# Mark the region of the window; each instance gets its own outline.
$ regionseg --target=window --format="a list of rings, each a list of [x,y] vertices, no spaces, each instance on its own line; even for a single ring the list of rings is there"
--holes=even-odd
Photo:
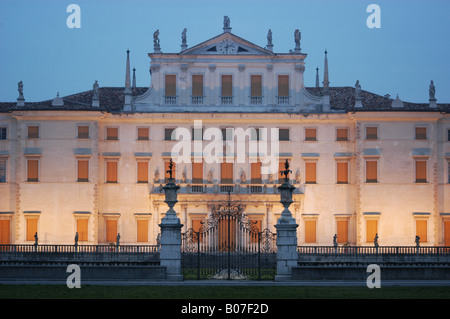
[[[165,75],[165,104],[176,104],[176,75],[171,75],[167,74],[169,75]]]
[[[170,170],[169,165],[170,165],[170,161],[168,160],[164,162],[164,169],[165,183],[167,183],[169,182],[170,174],[168,171]],[[176,165],[173,161],[172,163],[173,164],[172,169],[172,178],[175,179],[176,175]]]
[[[260,75],[251,75],[251,97],[250,103],[253,105],[258,105],[262,104],[262,76]]]
[[[77,126],[77,138],[80,139],[88,139],[89,137],[89,126]]]
[[[308,184],[315,184],[316,182],[316,162],[306,162],[305,165],[305,183]]]
[[[149,224],[147,219],[138,219],[137,222],[137,242],[148,242],[148,224]]]
[[[138,161],[137,164],[137,182],[140,183],[148,183],[148,172],[149,162],[147,161]]]
[[[416,160],[415,163],[416,179],[416,183],[426,183],[427,181],[427,162],[424,160]]]
[[[288,141],[290,140],[290,136],[289,133],[290,133],[289,129],[279,129],[279,141]]]
[[[289,104],[289,76],[287,75],[279,75],[278,78],[278,104],[282,105],[285,104]]]
[[[315,243],[316,241],[316,220],[305,220],[305,243]]]
[[[10,243],[10,225],[11,221],[8,219],[1,219],[0,222],[0,245],[9,245]]]
[[[281,160],[280,162],[279,160],[278,175],[278,183],[281,184],[285,181],[284,180],[285,176],[280,172],[285,171],[285,160]]]
[[[88,219],[86,218],[81,218],[77,219],[77,226],[78,240],[81,241],[88,241]]]
[[[192,140],[199,141],[203,140],[203,128],[192,128]]]
[[[348,162],[337,162],[337,183],[340,184],[348,184]]]
[[[261,140],[261,136],[262,130],[260,130],[260,128],[255,127],[251,127],[250,130],[250,135],[251,141],[259,141]]]
[[[118,181],[117,176],[118,178],[118,162],[113,160],[108,160],[106,163],[106,183],[117,183]]]
[[[232,184],[233,182],[233,163],[227,163],[223,162],[225,163],[221,163],[221,184]]]
[[[369,219],[367,220],[366,221],[366,242],[370,243],[372,242],[373,244],[376,234],[377,236],[378,230],[378,220],[373,220]]]
[[[416,219],[416,236],[420,237],[420,243],[422,243],[427,242],[427,220],[420,219]]]
[[[378,164],[376,160],[367,160],[366,163],[366,183],[376,183],[378,182],[377,171],[377,164]]]
[[[192,104],[203,104],[203,94],[204,96],[203,89],[203,75],[193,75],[192,78]]]
[[[38,218],[34,217],[28,217],[30,218],[26,218],[26,241],[35,241],[35,235],[38,231]]]
[[[30,126],[32,125],[28,126],[28,139],[38,139],[39,137],[39,126]]]
[[[118,140],[118,128],[114,127],[109,127],[106,129],[107,135],[107,140]]]
[[[251,219],[250,217],[251,228],[251,232],[249,233],[251,237],[251,242],[258,242],[258,237],[259,237],[258,233],[261,233],[262,227],[262,220],[256,219],[252,217]]]
[[[221,129],[222,133],[222,137],[223,141],[232,141],[233,139],[234,129],[231,127],[227,128],[223,128]]]
[[[0,127],[0,140],[6,140],[7,138],[7,128],[5,127]]]
[[[317,140],[316,133],[316,129],[314,128],[309,128],[305,129],[305,141],[315,141]]]
[[[449,247],[450,245],[450,220],[444,220],[444,246]]]
[[[138,128],[137,131],[137,140],[149,140],[149,128]]]
[[[203,162],[200,163],[192,162],[192,183],[195,184],[203,184]]]
[[[262,164],[261,162],[257,162],[255,163],[251,163],[251,183],[254,184],[262,184],[261,168]]]
[[[369,140],[374,140],[378,139],[378,127],[374,126],[368,126],[370,127],[366,127],[366,139]]]
[[[6,160],[0,160],[0,183],[6,183],[6,164],[7,164]]]
[[[337,136],[336,140],[339,141],[347,141],[349,140],[348,133],[348,129],[346,128],[338,128],[336,131]]]
[[[27,162],[27,182],[38,182],[39,178],[38,170],[39,168],[39,160],[35,159],[28,159]]]
[[[448,169],[447,173],[448,177],[448,183],[450,183],[450,159],[447,163]]]
[[[340,243],[344,243],[342,244],[348,243],[348,220],[337,220],[337,225],[336,223],[337,229],[337,242]]]
[[[427,140],[427,128],[425,127],[416,127],[415,130],[415,139],[418,140]]]
[[[117,219],[106,219],[105,223],[106,225],[106,242],[112,243],[116,243],[117,239],[118,230],[117,225]]]
[[[165,131],[165,140],[168,141],[176,140],[174,132],[176,130],[173,128],[166,128]]]
[[[224,104],[232,104],[233,89],[232,88],[232,75],[222,75],[221,77],[222,81],[221,94],[221,103]]]
[[[77,161],[77,173],[78,175],[77,182],[88,182],[89,180],[89,160],[85,159],[80,159],[78,160]]]
[[[448,129],[447,132],[447,141],[449,141],[450,143],[450,129]]]
[[[202,232],[203,234],[203,227],[202,220],[192,220],[192,228],[194,232],[201,233],[197,236],[199,237],[194,237],[194,242],[202,241],[203,239]]]

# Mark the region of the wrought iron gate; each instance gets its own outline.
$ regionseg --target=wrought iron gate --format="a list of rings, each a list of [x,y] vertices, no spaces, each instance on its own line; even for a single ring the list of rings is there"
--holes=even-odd
[[[274,278],[276,270],[276,251],[275,234],[268,229],[260,231],[255,222],[253,222],[242,212],[242,208],[235,202],[228,201],[214,208],[210,217],[203,222],[201,228],[197,231],[191,228],[182,237],[182,256],[183,274],[185,279],[246,279],[257,280]]]

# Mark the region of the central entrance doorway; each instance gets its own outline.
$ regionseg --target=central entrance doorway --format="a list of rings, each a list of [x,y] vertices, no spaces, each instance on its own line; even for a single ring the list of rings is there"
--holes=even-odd
[[[276,244],[275,239],[276,235],[267,229],[261,231],[258,222],[251,220],[243,211],[243,207],[239,201],[232,201],[229,193],[228,200],[214,203],[211,214],[201,224],[200,230],[196,231],[192,228],[182,235],[182,257],[183,275],[185,279],[236,279],[259,280],[265,279],[273,280],[276,272]]]

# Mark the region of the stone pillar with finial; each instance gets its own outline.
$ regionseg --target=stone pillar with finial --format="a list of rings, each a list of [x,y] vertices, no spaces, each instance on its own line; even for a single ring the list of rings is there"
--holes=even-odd
[[[161,231],[160,246],[160,265],[166,268],[166,279],[171,280],[183,280],[181,262],[181,228],[183,227],[173,207],[178,202],[177,197],[177,192],[180,187],[174,183],[175,180],[172,175],[173,173],[173,166],[174,164],[170,158],[169,169],[167,172],[169,175],[168,183],[163,188],[165,195],[165,203],[170,207],[161,221],[160,227]]]
[[[285,176],[283,184],[278,187],[281,195],[280,203],[283,205],[284,209],[275,226],[277,233],[277,273],[275,277],[275,281],[283,281],[291,279],[292,267],[296,267],[298,262],[297,239],[297,229],[298,225],[295,219],[290,212],[289,207],[293,202],[292,195],[295,188],[289,181],[289,173],[291,173],[288,160],[285,161],[285,170],[280,172],[281,174]]]
[[[19,96],[17,100],[17,106],[25,106],[25,101],[23,93],[23,83],[21,80],[19,83],[18,81],[18,86]]]
[[[429,104],[430,108],[436,108],[437,106],[437,100],[435,96],[435,88],[433,80],[431,80],[429,88]]]
[[[323,89],[323,111],[326,112],[330,112],[331,110],[330,99],[330,95],[329,80],[328,67],[327,50],[325,50],[324,69]]]

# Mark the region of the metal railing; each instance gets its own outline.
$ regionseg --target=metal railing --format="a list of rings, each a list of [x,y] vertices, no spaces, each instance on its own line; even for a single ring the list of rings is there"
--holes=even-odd
[[[159,245],[118,245],[114,244],[94,245],[62,245],[40,244],[11,244],[9,245],[0,245],[0,261],[26,261],[30,260],[51,261],[73,260],[94,262],[99,261],[147,261],[151,260],[155,261],[159,255]]]
[[[334,254],[347,255],[366,255],[370,254],[387,255],[415,255],[419,254],[426,255],[446,255],[450,256],[450,247],[442,246],[366,246],[298,246],[297,250],[299,254],[308,255],[330,255]]]

